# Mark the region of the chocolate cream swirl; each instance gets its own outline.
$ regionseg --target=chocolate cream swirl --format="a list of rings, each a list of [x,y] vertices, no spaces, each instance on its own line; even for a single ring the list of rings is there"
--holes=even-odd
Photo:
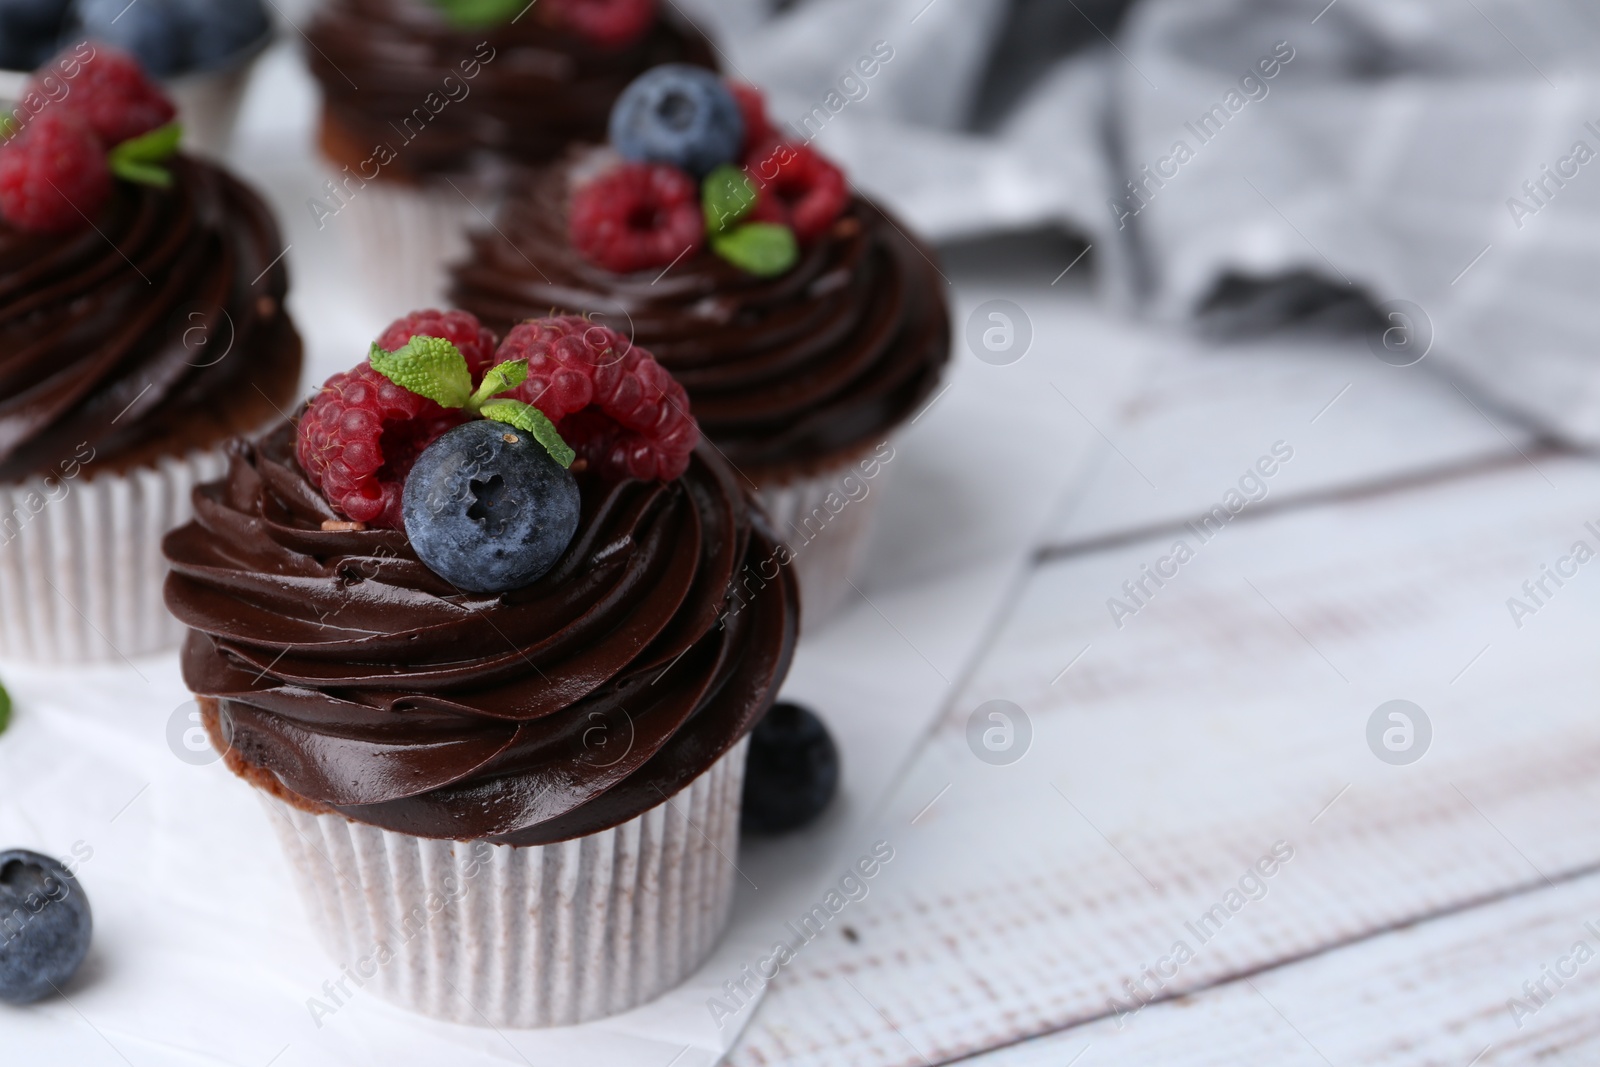
[[[929,253],[883,211],[865,199],[854,197],[829,232],[802,250],[797,266],[779,277],[763,279],[747,273],[704,248],[668,268],[618,276],[592,263],[571,246],[566,226],[573,170],[591,162],[579,159],[534,178],[510,199],[496,230],[475,235],[470,259],[456,269],[452,299],[499,331],[524,318],[560,311],[592,314],[648,350],[684,385],[702,430],[739,470],[759,480],[828,465],[845,454],[877,444],[890,428],[912,415],[934,390],[949,354],[950,335],[943,283]]]
[[[0,482],[19,481],[74,456],[107,464],[160,438],[175,451],[212,444],[243,427],[226,426],[228,414],[267,408],[252,385],[292,395],[301,355],[300,340],[282,307],[288,284],[279,230],[264,202],[246,186],[211,164],[179,155],[171,162],[174,184],[165,189],[119,181],[92,226],[68,235],[25,233],[0,222]]]
[[[460,594],[419,562],[402,531],[323,532],[322,522],[336,517],[293,460],[294,428],[287,423],[254,445],[236,444],[226,479],[195,491],[196,521],[168,536],[168,607],[193,630],[181,655],[185,679],[196,694],[214,699],[234,769],[310,810],[334,810],[365,823],[420,837],[536,845],[596,832],[633,818],[673,795],[737,742],[769,707],[787,670],[797,629],[797,595],[789,572],[769,565],[776,544],[725,464],[702,446],[684,477],[668,483],[579,477],[583,505],[579,532],[555,569],[528,587],[497,596]]]
[[[673,61],[715,67],[710,42],[667,3],[655,25],[639,40],[619,49],[606,49],[542,20],[538,4],[512,24],[482,29],[455,29],[428,0],[328,0],[308,30],[308,61],[324,92],[324,144],[334,159],[351,162],[367,159],[380,144],[392,148],[397,159],[383,171],[412,177],[467,172],[481,154],[535,165],[548,162],[574,142],[603,142],[612,103],[636,76],[651,67]]]

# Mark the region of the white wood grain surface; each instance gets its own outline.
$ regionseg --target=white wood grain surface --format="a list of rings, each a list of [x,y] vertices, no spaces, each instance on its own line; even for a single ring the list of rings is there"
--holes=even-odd
[[[1600,513],[1600,470],[1585,462],[1540,455],[1466,477],[1281,513],[1226,529],[1119,631],[1103,605],[1123,579],[1170,546],[1170,536],[1059,559],[1040,569],[936,736],[903,782],[878,832],[901,851],[881,884],[848,914],[857,938],[819,938],[772,992],[732,1063],[909,1064],[945,1060],[1111,1014],[1111,997],[1135,1004],[1123,985],[1186,941],[1193,955],[1151,994],[1166,998],[1363,940],[1440,912],[1475,907],[1595,869],[1600,862],[1600,811],[1595,805],[1600,733],[1588,695],[1600,679],[1586,623],[1600,605],[1600,580],[1581,571],[1518,630],[1504,600],[1581,537],[1600,547],[1583,523]],[[1017,702],[1033,720],[1032,750],[1012,767],[985,767],[969,753],[962,728],[971,708],[996,696]],[[1408,768],[1380,763],[1363,738],[1368,714],[1390,698],[1412,699],[1430,714],[1436,733],[1426,757]],[[1203,944],[1192,927],[1279,841],[1295,855]]]

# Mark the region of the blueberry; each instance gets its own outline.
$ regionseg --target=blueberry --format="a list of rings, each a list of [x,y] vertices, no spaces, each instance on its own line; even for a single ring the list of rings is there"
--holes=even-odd
[[[775,834],[794,830],[813,820],[827,807],[837,790],[840,772],[839,752],[824,723],[812,711],[795,703],[778,702],[752,730],[743,795],[742,829],[756,833]]]
[[[77,0],[78,27],[84,36],[132,53],[151,74],[159,77],[179,73],[186,60],[187,26],[183,11],[176,0],[139,0],[131,5],[125,0]]]
[[[703,68],[669,63],[650,69],[632,82],[614,104],[609,121],[609,137],[616,150],[629,160],[666,163],[699,177],[736,157],[744,138],[744,124],[736,100],[719,76]]]
[[[28,850],[0,851],[0,1000],[16,1004],[27,1004],[49,995],[71,979],[88,952],[92,931],[92,918],[87,898],[76,878],[55,860]]]
[[[175,0],[188,25],[189,37],[188,65],[193,68],[208,68],[224,64],[227,60],[258,40],[269,30],[269,22],[262,0]]]
[[[62,28],[67,20],[70,0],[0,0],[0,68],[15,70],[33,70],[54,56]]]
[[[477,593],[498,593],[525,586],[540,578],[559,560],[577,531],[581,497],[575,480],[531,434],[493,420],[477,420],[452,429],[423,450],[406,480],[402,501],[404,525],[414,550],[424,564],[460,590]]]

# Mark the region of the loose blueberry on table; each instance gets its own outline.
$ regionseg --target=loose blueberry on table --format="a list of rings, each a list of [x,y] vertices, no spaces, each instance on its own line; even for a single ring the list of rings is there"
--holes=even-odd
[[[840,769],[838,748],[820,718],[807,708],[791,702],[779,702],[752,730],[743,796],[742,829],[759,834],[778,834],[797,829],[816,819],[829,804],[837,791]]]
[[[87,897],[75,876],[54,859],[27,850],[0,851],[0,936],[0,1000],[14,1004],[28,1004],[56,992],[73,977],[87,954],[92,936],[92,917]]]
[[[603,479],[675,479],[685,471],[700,435],[683,389],[649,354],[609,329],[573,315],[519,323],[500,344],[470,313],[427,311],[411,314],[386,328],[362,365],[330,378],[299,420],[296,457],[309,480],[347,521],[327,528],[403,528],[420,561],[464,593],[500,594],[535,582],[557,563],[577,533],[581,493],[570,469],[578,466]]]
[[[850,192],[842,172],[807,145],[788,143],[768,121],[760,92],[749,85],[727,82],[705,69],[680,64],[655,66],[630,84],[614,104],[608,127],[612,146],[625,161],[573,189],[568,219],[569,237],[574,248],[598,266],[618,274],[665,268],[708,244],[716,255],[756,277],[778,277],[796,266],[802,249],[826,234],[848,206]]]

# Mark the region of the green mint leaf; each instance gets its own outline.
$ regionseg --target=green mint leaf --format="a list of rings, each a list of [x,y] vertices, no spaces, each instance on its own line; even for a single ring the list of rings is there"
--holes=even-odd
[[[434,6],[443,13],[447,21],[457,28],[468,29],[493,26],[508,22],[519,14],[528,4],[527,0],[433,0]]]
[[[122,142],[112,148],[107,157],[109,168],[115,176],[127,181],[164,188],[171,187],[173,180],[170,171],[161,165],[172,158],[178,148],[183,132],[179,123],[170,123],[149,132]]]
[[[471,375],[465,359],[454,344],[445,339],[421,336],[415,336],[398,350],[389,353],[374,343],[369,354],[369,360],[373,368],[402,388],[432,400],[447,408],[462,408],[473,394]]]
[[[9,725],[11,714],[11,700],[3,685],[0,685],[0,733],[4,733]]]
[[[128,160],[111,160],[110,169],[116,177],[130,182],[162,188],[170,188],[174,182],[171,172],[164,167],[158,165]]]
[[[0,139],[9,140],[21,131],[22,123],[12,114],[0,115]]]
[[[723,234],[731,230],[750,213],[756,202],[757,192],[753,182],[742,170],[730,164],[723,164],[711,171],[704,180],[702,187],[702,205],[708,232],[713,235]]]
[[[482,383],[465,405],[466,410],[471,414],[477,414],[491,397],[517,387],[526,380],[528,372],[527,361],[523,359],[503,362],[491,368],[485,373]]]
[[[182,136],[182,125],[174,121],[136,137],[123,141],[111,149],[110,155],[113,160],[124,160],[147,163],[159,163],[168,160],[177,152]]]
[[[532,405],[509,399],[490,400],[483,406],[482,413],[485,418],[508,424],[533,436],[563,468],[569,468],[576,458],[576,453],[565,442],[550,419]]]
[[[713,250],[724,259],[747,272],[762,277],[773,277],[781,275],[793,267],[799,258],[798,246],[792,230],[780,224],[758,222],[745,224],[727,234],[712,236],[711,241]]]

